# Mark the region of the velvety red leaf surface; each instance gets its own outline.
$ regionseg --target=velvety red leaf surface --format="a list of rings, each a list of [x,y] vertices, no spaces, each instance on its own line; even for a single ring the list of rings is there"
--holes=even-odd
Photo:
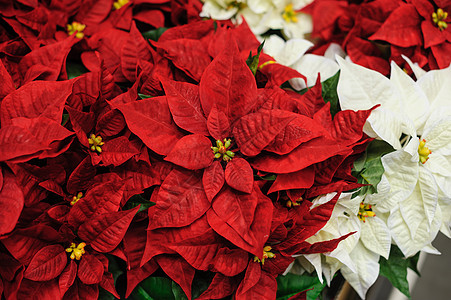
[[[413,5],[409,4],[404,4],[392,12],[388,18],[379,29],[379,30],[370,37],[371,40],[382,40],[401,47],[408,47],[422,44],[422,36],[420,28],[421,19]],[[404,16],[410,16],[407,18]]]
[[[111,213],[103,214],[96,217],[81,225],[78,232],[79,237],[88,243],[95,250],[106,253],[111,251],[116,248],[123,238],[131,222],[139,208],[139,206],[134,209],[126,211],[122,211]]]
[[[237,143],[241,153],[247,156],[255,156],[259,154],[288,124],[297,117],[293,114],[288,113],[281,110],[264,110],[251,114],[246,115],[239,119],[233,129],[233,134]]]
[[[17,299],[35,299],[39,300],[54,299],[59,299],[62,297],[60,293],[57,280],[55,279],[48,281],[43,281],[39,282],[25,279],[20,283],[20,287],[17,293]]]
[[[4,168],[1,168],[0,171],[2,174],[3,180],[2,186],[0,192],[0,235],[4,235],[12,231],[15,227],[21,213],[22,209],[24,205],[24,196],[22,191],[19,187],[15,177],[12,173],[8,171]]]
[[[100,282],[102,278],[104,272],[104,268],[102,263],[94,256],[89,254],[84,254],[81,259],[78,268],[78,274],[77,272],[78,277],[83,283],[88,284],[96,284]]]
[[[67,255],[64,249],[61,245],[50,245],[43,248],[36,253],[25,271],[24,276],[25,278],[36,281],[47,281],[56,278],[64,269],[66,265],[67,261]]]
[[[213,162],[214,158],[214,154],[211,148],[212,144],[210,140],[206,137],[200,134],[194,134],[182,137],[175,145],[172,149],[170,153],[166,156],[165,160],[188,169],[194,170],[206,168]]]
[[[214,299],[221,299],[232,294],[236,289],[237,285],[237,281],[230,277],[217,273],[214,277],[207,290],[204,291],[197,299],[201,300]]]
[[[312,166],[292,173],[284,174],[279,174],[269,190],[268,193],[277,192],[275,191],[294,189],[309,188],[313,185],[315,178],[315,170]]]
[[[231,130],[232,129],[227,114],[223,110],[219,109],[216,104],[213,104],[207,119],[207,128],[211,136],[216,140],[221,140],[221,141],[230,136]]]
[[[203,186],[208,200],[211,202],[213,199],[221,189],[225,181],[224,176],[224,170],[219,160],[215,160],[209,167],[205,168],[202,179]]]
[[[4,98],[1,104],[1,122],[3,126],[11,124],[13,118],[21,117],[30,118],[34,118],[42,116],[55,121],[61,123],[63,110],[66,99],[68,98],[72,91],[72,82],[70,81],[53,82],[49,81],[37,81],[35,82],[31,82],[21,87]]]
[[[185,171],[173,170],[166,178],[162,184],[158,193],[156,205],[149,209],[149,229],[153,229],[163,227],[180,227],[189,225],[202,216],[211,206],[203,189],[202,178],[200,173]]]
[[[171,256],[158,256],[156,259],[158,263],[164,272],[182,288],[186,295],[188,299],[191,299],[191,285],[194,278],[195,273],[195,269],[190,266],[187,262],[180,258]]]
[[[167,155],[175,145],[176,142],[183,136],[174,123],[171,116],[167,102],[166,97],[157,97],[155,98],[147,99],[121,105],[117,105],[117,107],[125,117],[129,129],[135,134],[152,150],[161,155]]]
[[[161,80],[166,94],[169,107],[175,123],[180,127],[192,133],[208,135],[207,124],[206,118],[202,110],[199,95],[199,86],[184,82],[179,82],[168,80]]]
[[[70,260],[70,261],[65,268],[59,277],[58,280],[59,287],[61,295],[63,295],[72,285],[75,280],[77,273],[77,269],[78,267],[74,260]]]
[[[204,113],[208,116],[214,105],[219,111],[224,112],[228,119],[232,122],[250,111],[255,106],[256,93],[257,89],[255,79],[249,68],[243,60],[241,60],[235,41],[231,39],[230,45],[223,50],[208,66],[205,70],[200,83],[200,95],[201,103]]]
[[[253,171],[251,167],[247,161],[242,158],[236,157],[227,163],[225,171],[225,180],[229,186],[239,191],[250,194],[254,188],[254,184]]]

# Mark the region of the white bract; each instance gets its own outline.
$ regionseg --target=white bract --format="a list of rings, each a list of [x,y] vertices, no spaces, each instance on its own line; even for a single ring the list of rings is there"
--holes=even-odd
[[[297,12],[314,0],[205,0],[200,16],[221,20],[233,19],[231,20],[239,24],[244,18],[255,35],[260,35],[271,29],[280,29],[287,38],[302,38],[312,31],[312,21],[310,16],[306,14]]]
[[[352,198],[350,193],[344,193],[339,198],[329,221],[318,233],[306,240],[311,243],[320,242],[338,238],[346,234],[354,232],[351,236],[340,242],[335,250],[329,253],[304,255],[298,258],[291,272],[299,272],[299,265],[312,272],[312,267],[315,269],[321,282],[323,273],[328,285],[336,271],[340,269],[345,278],[363,299],[368,289],[377,279],[379,272],[379,256],[388,258],[391,242],[391,236],[385,220],[387,205],[382,198],[364,197],[359,196]],[[335,194],[330,194],[313,200],[314,206],[324,203],[331,199]],[[381,181],[378,187],[379,193],[386,195],[389,190],[388,181]]]
[[[310,42],[303,39],[291,39],[285,42],[283,39],[276,35],[271,35],[265,39],[264,52],[273,57],[277,63],[293,68],[299,72],[307,78],[307,85],[302,78],[294,78],[289,81],[292,87],[297,90],[300,90],[306,87],[315,85],[319,72],[321,77],[321,81],[324,81],[337,73],[339,69],[338,64],[333,60],[322,56],[310,54],[305,54],[308,49],[314,45]]]
[[[450,237],[451,192],[451,68],[422,73],[420,68],[413,68],[419,78],[416,82],[392,62],[390,79],[376,72],[346,61],[337,57],[341,70],[338,91],[341,108],[354,110],[369,109],[375,105],[380,104],[371,114],[365,125],[364,130],[369,136],[384,140],[394,147],[396,151],[381,157],[385,171],[384,176],[391,188],[387,200],[391,206],[387,222],[393,239],[406,256],[412,256],[422,249],[431,250],[430,244],[440,229]]]

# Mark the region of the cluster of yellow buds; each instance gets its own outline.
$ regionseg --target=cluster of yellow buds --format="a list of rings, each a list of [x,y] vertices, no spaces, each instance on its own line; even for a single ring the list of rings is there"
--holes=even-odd
[[[80,192],[75,196],[73,196],[72,201],[71,200],[70,205],[72,205],[72,206],[76,204],[83,196],[83,194],[84,193]]]
[[[70,247],[65,249],[66,252],[71,253],[70,257],[72,260],[77,259],[75,260],[80,260],[83,254],[85,254],[85,252],[84,248],[86,245],[86,243],[82,242],[83,243],[79,243],[78,246],[74,243],[71,243]]]
[[[81,39],[84,37],[84,33],[83,32],[86,26],[86,25],[74,21],[72,24],[67,24],[67,31],[69,35],[71,35],[75,33],[76,38]]]
[[[101,146],[105,145],[104,144],[104,143],[101,136],[96,136],[93,134],[91,134],[89,139],[88,140],[90,147],[91,151],[96,151],[100,153],[102,152]]]
[[[283,19],[288,23],[293,22],[291,23],[296,23],[298,22],[297,13],[293,8],[293,4],[291,3],[286,6],[282,15]]]
[[[426,145],[426,141],[425,139],[421,139],[418,148],[419,157],[419,161],[423,164],[429,159],[429,154],[433,153],[432,152]]]
[[[211,147],[212,151],[213,149],[214,157],[218,159],[222,157],[223,160],[227,162],[231,160],[235,155],[232,151],[228,150],[231,145],[231,140],[229,139],[224,139],[224,144],[222,141],[218,140],[216,142],[216,147]]]
[[[270,252],[272,250],[271,246],[265,246],[263,249],[263,255],[261,260],[256,256],[254,256],[254,262],[261,262],[263,266],[264,262],[265,264],[265,259],[269,259],[277,257],[276,256],[274,253]]]
[[[366,218],[369,217],[373,217],[377,215],[372,211],[372,205],[368,204],[363,203],[365,202],[361,202],[360,205],[358,214],[358,218],[362,221],[365,222]]]
[[[446,29],[448,25],[445,20],[448,16],[448,13],[444,11],[440,8],[438,8],[437,11],[432,13],[432,17],[434,24],[436,24],[438,28],[442,31]]]
[[[286,207],[290,208],[294,206],[299,206],[300,204],[299,202],[303,200],[303,198],[301,197],[297,198],[299,199],[291,200],[292,199],[287,200],[286,205]]]
[[[113,7],[117,10],[124,6],[125,5],[130,1],[128,0],[118,0],[113,3]]]

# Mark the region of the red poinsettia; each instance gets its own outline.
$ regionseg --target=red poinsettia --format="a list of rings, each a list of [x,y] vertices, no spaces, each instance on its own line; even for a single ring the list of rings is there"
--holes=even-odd
[[[313,35],[322,39],[327,44],[315,50],[320,52],[324,50],[330,42],[340,43],[353,62],[388,75],[390,69],[389,60],[393,60],[400,65],[406,65],[401,55],[405,55],[425,69],[447,68],[451,61],[450,53],[451,45],[451,29],[447,27],[451,19],[448,15],[451,7],[447,1],[433,0],[402,0],[393,1],[385,0],[365,1],[359,4],[349,1],[317,0],[304,10],[312,15],[314,22],[314,28]]]

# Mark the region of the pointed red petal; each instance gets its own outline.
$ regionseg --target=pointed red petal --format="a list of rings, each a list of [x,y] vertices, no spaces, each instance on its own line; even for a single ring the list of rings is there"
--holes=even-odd
[[[88,254],[84,254],[81,259],[78,268],[78,277],[83,283],[88,284],[96,284],[100,282],[102,278],[104,272],[104,268],[102,263],[95,256]]]
[[[47,281],[57,277],[64,269],[66,265],[67,261],[67,255],[64,249],[61,245],[50,245],[45,247],[38,251],[32,259],[25,272],[24,275],[25,278],[36,281]]]
[[[255,78],[247,65],[241,58],[236,44],[234,40],[230,39],[230,45],[223,50],[208,66],[205,71],[200,82],[200,97],[203,110],[206,115],[210,115],[209,114],[215,104],[218,110],[225,113],[228,119],[232,122],[250,111],[255,105],[257,90]]]
[[[180,227],[189,225],[202,216],[210,206],[210,204],[203,189],[201,178],[198,173],[186,171],[173,170],[166,178],[161,186],[159,191],[156,205],[149,210],[149,230],[162,227]]]
[[[224,171],[220,161],[215,160],[209,167],[205,169],[203,174],[202,181],[205,193],[210,203],[213,199],[221,189],[224,183]]]
[[[15,176],[10,172],[3,168],[3,178],[2,186],[0,192],[0,236],[8,233],[12,231],[15,227],[23,208],[24,204],[24,196],[22,191],[19,187],[16,180]],[[2,169],[0,169],[0,174],[2,171]]]
[[[167,97],[169,107],[175,122],[178,126],[190,132],[201,134],[208,135],[207,125],[207,121],[201,107],[199,95],[199,87],[190,83],[167,80],[161,80]]]
[[[231,128],[229,120],[225,112],[217,108],[216,104],[214,104],[208,116],[207,123],[207,127],[210,134],[215,140],[222,140],[229,137],[230,135]]]
[[[254,182],[252,169],[248,162],[242,158],[235,158],[228,162],[225,171],[225,179],[228,185],[233,188],[239,191],[246,193],[251,193],[253,189]]]
[[[315,169],[311,166],[293,173],[283,174],[279,174],[269,190],[268,194],[276,191],[293,189],[309,188],[313,185],[315,178]]]
[[[100,252],[106,253],[115,249],[122,240],[131,222],[139,208],[139,206],[134,209],[126,211],[122,211],[100,215],[92,219],[80,226],[78,233],[79,237],[90,245],[94,249]]]
[[[195,269],[182,259],[181,258],[166,256],[158,256],[156,260],[164,272],[173,280],[178,283],[185,293],[188,299],[191,300],[191,285],[194,278],[195,273]]]
[[[211,148],[212,144],[210,140],[206,137],[202,135],[198,134],[193,134],[182,137],[175,145],[171,151],[166,157],[165,160],[188,169],[194,170],[198,169],[202,169],[208,167],[213,162],[214,158],[214,154]]]

